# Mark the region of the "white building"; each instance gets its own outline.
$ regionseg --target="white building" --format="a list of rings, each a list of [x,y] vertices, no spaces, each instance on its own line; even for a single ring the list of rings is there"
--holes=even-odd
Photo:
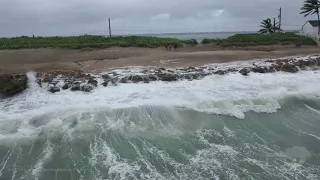
[[[316,20],[309,20],[311,21],[307,21],[302,27],[302,34],[306,36],[308,36],[314,38],[318,37],[318,21]]]

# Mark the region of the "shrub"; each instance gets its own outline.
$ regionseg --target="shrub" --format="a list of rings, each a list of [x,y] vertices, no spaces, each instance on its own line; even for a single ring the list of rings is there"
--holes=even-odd
[[[212,42],[212,40],[208,39],[203,39],[201,43],[204,44],[208,44]]]

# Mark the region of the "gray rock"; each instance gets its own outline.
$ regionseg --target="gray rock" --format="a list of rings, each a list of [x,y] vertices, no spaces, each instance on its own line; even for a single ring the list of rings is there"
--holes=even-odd
[[[139,75],[135,75],[131,76],[131,81],[134,83],[142,82],[143,81],[143,77]]]
[[[65,83],[62,88],[64,90],[69,89],[72,85],[69,83]]]
[[[74,79],[65,79],[64,82],[67,83],[71,83],[71,85],[74,81]]]
[[[79,81],[77,81],[72,83],[75,85],[79,85],[83,82]]]
[[[55,86],[51,87],[50,87],[48,91],[52,93],[59,92],[60,90],[60,88]]]
[[[89,78],[89,79],[87,84],[91,84],[93,86],[97,87],[98,84],[98,80],[97,82],[94,78]]]
[[[268,72],[268,68],[267,67],[263,67],[258,66],[254,67],[250,70],[253,72],[258,73],[267,73]]]
[[[108,81],[105,81],[101,84],[105,87],[109,86],[108,85]]]
[[[159,76],[157,77],[160,79],[158,80],[165,81],[169,82],[176,81],[179,79],[179,75],[178,74],[166,73],[159,73],[155,75]]]
[[[269,68],[268,72],[271,73],[278,71],[273,67],[269,67]]]
[[[184,79],[186,79],[190,81],[192,81],[194,79],[192,75],[190,74],[185,74],[184,77]]]
[[[200,72],[200,74],[202,77],[206,77],[207,76],[212,75],[212,73],[203,71],[204,72]]]
[[[201,68],[197,69],[194,70],[198,72],[202,72],[205,71]]]
[[[118,77],[115,77],[111,79],[111,83],[115,85],[118,83],[119,79]]]
[[[81,91],[88,92],[92,91],[93,90],[93,86],[89,84],[83,84],[85,85],[81,86]]]
[[[121,75],[116,72],[112,72],[113,76],[116,76]]]
[[[193,78],[194,79],[199,80],[203,78],[200,74],[201,73],[194,73],[192,74]]]
[[[4,95],[5,96],[10,96],[21,92],[27,88],[28,86],[28,79],[26,75],[24,74],[4,74],[0,75],[0,94]]]
[[[102,77],[104,80],[108,80],[111,79],[111,78],[109,74],[103,74]]]
[[[238,72],[238,70],[234,68],[229,68],[227,71],[227,73],[232,72]]]
[[[73,86],[72,84],[71,91],[80,91],[81,89],[80,84],[74,84]]]
[[[248,68],[244,68],[240,70],[239,73],[245,76],[247,76],[250,72],[250,70]]]
[[[186,69],[191,70],[195,70],[196,68],[192,66],[190,66]]]
[[[144,84],[145,83],[149,83],[150,81],[149,76],[144,76],[143,79]]]
[[[145,74],[150,70],[144,69],[146,70],[143,70],[140,72]]]
[[[151,74],[148,75],[150,81],[157,81],[158,79],[159,78],[155,75]]]
[[[57,86],[55,85],[59,83],[59,81],[53,81],[49,83],[52,84],[53,86]]]
[[[214,74],[223,75],[227,74],[226,73],[226,71],[222,70],[217,70],[219,71],[215,71]]]
[[[126,76],[127,77],[122,77],[119,82],[120,83],[128,83],[128,77]]]
[[[283,65],[281,69],[282,71],[287,72],[295,73],[299,71],[299,69],[295,66],[292,64],[286,63],[288,64]]]
[[[37,79],[36,83],[41,87],[42,87],[42,83],[41,79]]]

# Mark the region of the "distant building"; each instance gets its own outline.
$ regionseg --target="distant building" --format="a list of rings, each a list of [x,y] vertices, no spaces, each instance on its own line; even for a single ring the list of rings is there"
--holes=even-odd
[[[318,36],[318,21],[316,20],[309,20],[311,21],[307,21],[302,27],[302,34],[306,36],[312,37],[314,38]]]

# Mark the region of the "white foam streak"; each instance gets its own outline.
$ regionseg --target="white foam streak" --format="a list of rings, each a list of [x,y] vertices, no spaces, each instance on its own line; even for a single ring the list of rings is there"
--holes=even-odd
[[[294,96],[304,98],[320,98],[320,73],[316,71],[302,71],[294,74],[280,72],[267,74],[251,73],[247,78],[238,73],[233,73],[223,76],[215,75],[209,76],[201,80],[193,81],[182,81],[170,83],[162,82],[153,82],[149,84],[120,84],[116,86],[105,87],[99,86],[90,93],[79,92],[63,91],[52,94],[48,92],[45,88],[41,88],[36,84],[34,74],[28,72],[29,84],[30,88],[25,92],[7,100],[3,100],[0,104],[0,125],[7,125],[9,119],[11,123],[19,121],[24,123],[16,123],[21,125],[17,133],[26,136],[34,134],[40,130],[33,128],[29,125],[32,120],[44,116],[48,116],[51,120],[42,126],[48,126],[59,127],[59,123],[63,123],[60,119],[87,112],[103,111],[106,109],[114,109],[134,107],[145,105],[192,108],[197,111],[215,114],[229,115],[241,119],[245,118],[245,112],[252,111],[258,112],[273,113],[281,108],[279,100],[289,96]],[[0,139],[10,136],[7,132],[0,132]],[[121,122],[117,121],[118,124],[113,124],[114,128],[122,128]],[[49,123],[52,119],[56,119],[54,123]]]

